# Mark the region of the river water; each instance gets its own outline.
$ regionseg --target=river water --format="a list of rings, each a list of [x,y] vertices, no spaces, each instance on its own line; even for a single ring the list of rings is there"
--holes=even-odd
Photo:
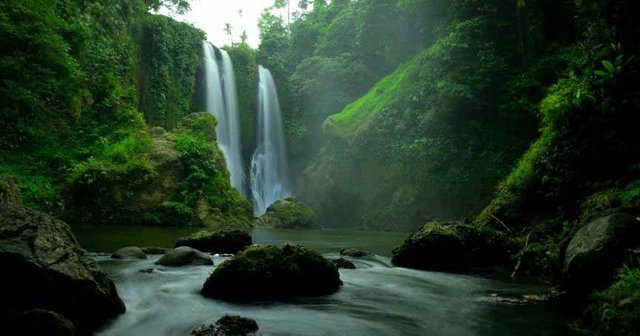
[[[257,320],[262,335],[564,335],[570,334],[559,304],[552,302],[533,304],[517,300],[524,295],[549,293],[550,289],[542,285],[517,283],[468,275],[427,272],[392,267],[389,257],[391,248],[402,242],[406,234],[376,232],[255,230],[253,234],[255,243],[281,244],[287,242],[297,242],[320,251],[329,257],[337,257],[337,251],[345,245],[367,249],[377,254],[366,258],[347,258],[357,265],[357,270],[339,270],[344,285],[336,294],[318,298],[302,298],[286,302],[260,302],[237,304],[203,298],[199,293],[203,283],[216,266],[201,266],[179,268],[161,267],[153,264],[161,256],[150,256],[147,260],[133,261],[112,260],[105,254],[95,254],[96,261],[114,278],[119,292],[127,307],[127,312],[102,331],[101,335],[186,335],[199,325],[213,323],[225,314],[241,315]],[[74,230],[82,245],[94,252],[108,252],[126,245],[170,245],[177,237],[167,238],[176,234],[186,234],[190,230],[139,228],[123,228],[117,232],[113,228],[85,229]],[[100,239],[106,235],[119,236],[124,240]],[[226,258],[214,257],[215,265],[219,265]],[[153,274],[139,271],[154,268]]]

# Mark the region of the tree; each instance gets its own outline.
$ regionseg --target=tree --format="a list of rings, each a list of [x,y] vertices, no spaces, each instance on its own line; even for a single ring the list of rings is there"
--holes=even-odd
[[[190,0],[144,0],[149,10],[159,11],[163,7],[168,9],[174,13],[183,14],[187,12],[191,9],[190,4]]]
[[[231,44],[233,42],[232,31],[232,25],[229,23],[225,23],[225,27],[224,29],[225,33],[230,37]]]

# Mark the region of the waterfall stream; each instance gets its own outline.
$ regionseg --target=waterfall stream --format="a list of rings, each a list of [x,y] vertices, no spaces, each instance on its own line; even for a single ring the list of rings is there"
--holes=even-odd
[[[270,71],[260,65],[259,75],[257,147],[253,155],[251,163],[250,180],[254,209],[254,215],[259,216],[264,214],[268,206],[278,200],[291,196],[291,192],[289,180],[281,113],[276,86]]]
[[[205,41],[204,48],[206,83],[206,105],[207,111],[216,117],[218,124],[216,129],[218,144],[224,155],[231,178],[231,185],[244,194],[246,190],[244,167],[241,152],[240,136],[239,115],[235,78],[233,66],[231,59],[226,51],[219,49],[220,59],[216,54],[216,49],[209,43]]]

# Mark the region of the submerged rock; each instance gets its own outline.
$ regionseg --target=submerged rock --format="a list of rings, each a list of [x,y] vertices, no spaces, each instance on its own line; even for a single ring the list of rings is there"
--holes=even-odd
[[[341,256],[360,257],[368,256],[372,253],[362,250],[361,250],[354,248],[348,247],[346,247],[340,250],[340,254]]]
[[[214,232],[206,231],[201,231],[186,237],[183,237],[178,240],[175,245],[176,247],[183,246],[187,246],[206,252],[225,254],[228,253],[234,254],[242,250],[248,246],[252,245],[252,240],[251,236],[248,232],[241,230],[219,230]]]
[[[0,206],[0,264],[6,272],[0,278],[0,328],[16,320],[24,312],[32,309],[43,308],[63,315],[78,327],[78,334],[90,334],[107,321],[124,312],[126,308],[118,295],[114,283],[96,264],[77,243],[68,225],[46,214],[19,206],[5,204]]]
[[[256,333],[259,329],[257,322],[255,320],[239,316],[232,316],[226,315],[217,321],[215,325],[204,325],[190,332],[192,336],[245,336],[256,335]]]
[[[116,259],[146,259],[147,257],[143,250],[138,247],[127,247],[119,249],[112,254],[111,258]]]
[[[214,265],[213,260],[207,255],[202,252],[192,248],[184,246],[181,246],[169,251],[161,258],[155,263],[163,266],[176,266],[199,265]]]
[[[402,245],[394,249],[392,261],[394,265],[398,266],[425,270],[442,271],[460,271],[468,268],[502,264],[506,262],[512,248],[512,244],[505,234],[487,228],[453,222],[440,223],[436,222],[429,222],[416,233],[409,236]]]
[[[294,229],[313,229],[320,228],[319,220],[317,215],[313,209],[308,205],[294,198],[288,198],[286,199],[277,201],[268,207],[266,213],[256,220],[254,224],[258,227],[260,227]]]
[[[629,254],[625,250],[640,246],[640,222],[635,217],[625,214],[615,214],[594,220],[579,230],[572,238],[566,250],[563,270],[570,289],[574,290],[591,289],[609,282],[615,274],[615,270],[626,261],[624,256]]]
[[[207,297],[216,298],[233,301],[283,299],[295,296],[317,296],[330,294],[338,290],[342,284],[336,267],[319,253],[297,245],[287,245],[283,246],[251,246],[220,265],[205,282],[201,293]]]
[[[331,261],[337,268],[348,269],[356,269],[356,267],[354,263],[346,259],[342,258],[339,258],[335,259],[331,259]]]

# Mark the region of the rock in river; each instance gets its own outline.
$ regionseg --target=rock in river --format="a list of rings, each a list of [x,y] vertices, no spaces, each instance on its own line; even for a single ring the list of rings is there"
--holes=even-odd
[[[3,274],[0,278],[0,330],[5,330],[25,312],[34,309],[44,309],[62,315],[76,326],[80,335],[90,334],[104,323],[125,311],[125,307],[118,295],[113,282],[96,264],[77,243],[68,225],[46,214],[16,205],[2,204],[0,208],[0,264],[3,268]]]
[[[259,328],[257,323],[255,320],[239,316],[234,316],[226,315],[217,321],[215,325],[204,325],[190,332],[192,336],[246,336],[255,335]]]
[[[320,228],[320,225],[318,217],[314,210],[308,205],[294,198],[288,198],[276,202],[269,206],[265,214],[263,215],[254,222],[254,225],[258,227],[276,228],[293,229],[315,229]]]
[[[127,247],[119,249],[112,254],[111,258],[118,259],[146,259],[147,257],[146,255],[141,248],[137,247]]]
[[[252,239],[250,234],[243,230],[234,229],[236,230],[219,230],[211,232],[209,231],[201,231],[189,236],[181,238],[175,244],[176,247],[183,246],[187,246],[206,252],[225,254],[229,253],[234,254],[242,250],[248,246],[252,245]]]
[[[169,251],[161,258],[155,263],[163,266],[176,266],[199,265],[214,265],[213,261],[211,257],[197,250],[190,247],[185,246],[181,246]]]
[[[317,296],[330,294],[338,290],[342,284],[336,267],[319,253],[297,245],[273,246],[257,246],[253,245],[222,263],[210,276],[206,281],[202,290],[203,296],[233,301],[284,299],[294,296]]]

